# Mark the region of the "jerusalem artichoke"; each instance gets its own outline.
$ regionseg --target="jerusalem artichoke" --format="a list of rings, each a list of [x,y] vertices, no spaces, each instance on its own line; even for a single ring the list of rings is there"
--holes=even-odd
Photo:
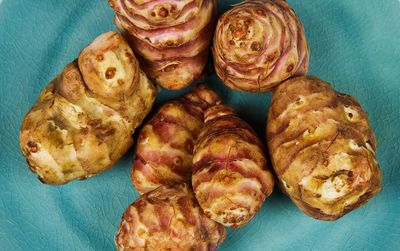
[[[157,189],[143,195],[126,209],[124,213],[115,240],[118,251],[131,250],[172,250],[176,251],[203,250],[215,250],[224,240],[226,235],[224,227],[206,217],[201,209],[198,205],[192,191],[186,183],[165,186],[161,186]]]
[[[273,176],[268,169],[263,145],[249,125],[238,117],[232,108],[222,105],[217,105],[208,109],[205,114],[205,125],[199,136],[194,148],[192,184],[198,201],[207,216],[216,221],[230,227],[239,227],[249,222],[260,208],[265,199],[272,193],[274,184]]]
[[[157,113],[140,131],[135,152],[136,156],[134,162],[131,175],[133,183],[140,194],[145,193],[153,190],[159,186],[173,182],[183,182],[190,183],[192,172],[192,152],[195,141],[203,126],[204,111],[211,106],[220,102],[219,96],[203,84],[177,99],[168,102],[161,107]]]
[[[216,73],[228,87],[236,90],[256,92],[265,92],[270,91],[282,81],[296,75],[303,75],[307,73],[309,60],[309,49],[304,32],[303,26],[287,2],[283,0],[248,0],[236,5],[219,18],[214,38],[213,50]]]
[[[217,0],[170,0],[166,1],[152,0],[145,1],[133,0],[109,0],[110,4],[116,13],[115,20],[116,25],[120,30],[128,39],[135,51],[140,57],[143,69],[150,78],[155,79],[158,84],[169,89],[180,89],[185,87],[200,76],[205,66],[207,59],[215,23]]]
[[[268,115],[267,134],[269,148],[274,169],[279,179],[282,188],[299,208],[312,217],[323,220],[335,220],[352,210],[361,206],[381,190],[381,173],[375,156],[376,142],[375,137],[368,121],[367,113],[363,110],[356,99],[348,95],[337,92],[327,83],[313,77],[298,77],[282,83],[274,92]]]
[[[84,179],[103,171],[109,168],[126,152],[133,142],[132,135],[151,108],[155,97],[155,89],[140,68],[132,50],[122,36],[115,32],[111,31],[101,35],[80,53],[79,58],[66,66],[62,73],[53,80],[42,92],[35,105],[24,118],[20,135],[20,146],[31,170],[36,173],[41,181],[48,184],[58,185],[63,184],[75,179]]]

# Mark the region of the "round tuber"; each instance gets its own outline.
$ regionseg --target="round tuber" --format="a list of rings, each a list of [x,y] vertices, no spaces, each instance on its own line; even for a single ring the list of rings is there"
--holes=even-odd
[[[219,18],[214,37],[213,52],[216,72],[225,85],[235,90],[254,92],[265,92],[270,91],[281,82],[293,76],[302,75],[307,73],[309,61],[309,49],[302,25],[295,13],[288,3],[282,0],[248,0],[236,5]]]

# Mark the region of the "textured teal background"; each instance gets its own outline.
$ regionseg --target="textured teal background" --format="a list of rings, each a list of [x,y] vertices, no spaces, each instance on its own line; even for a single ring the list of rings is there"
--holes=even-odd
[[[115,250],[113,240],[122,212],[138,196],[131,185],[129,177],[132,155],[132,150],[111,170],[86,181],[77,181],[61,187],[42,185],[28,169],[18,147],[19,128],[24,115],[34,103],[40,91],[66,64],[74,59],[81,49],[100,33],[114,28],[112,11],[105,0],[62,0],[0,0],[0,157],[0,250]],[[276,190],[251,223],[238,230],[229,230],[227,239],[219,250],[399,250],[400,230],[400,155],[399,150],[400,118],[400,0],[317,0],[288,0],[303,22],[311,49],[311,60],[310,73],[332,83],[336,89],[356,96],[368,112],[378,140],[377,154],[383,173],[383,191],[364,207],[349,214],[336,222],[323,222],[311,219],[302,213],[284,196]],[[244,94],[231,91],[224,87],[215,76],[211,75],[206,80],[224,96],[225,101],[239,110],[240,114],[255,126],[260,135],[264,138],[265,117],[271,94]],[[158,97],[157,104],[183,93],[162,91]],[[220,11],[226,10],[234,1],[219,1]]]

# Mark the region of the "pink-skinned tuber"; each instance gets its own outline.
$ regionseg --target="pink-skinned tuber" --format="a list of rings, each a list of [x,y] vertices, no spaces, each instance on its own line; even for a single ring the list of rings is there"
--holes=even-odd
[[[180,89],[186,87],[200,76],[204,68],[207,61],[216,19],[216,0],[149,0],[145,1],[139,0],[109,0],[110,5],[116,11],[115,22],[118,28],[126,37],[139,56],[143,69],[150,78],[155,79],[158,84],[167,89]]]
[[[199,206],[189,185],[183,183],[179,184],[171,184],[167,186],[161,186],[157,189],[143,195],[128,207],[124,213],[115,239],[117,250],[121,251],[136,250],[161,250],[186,251],[197,250],[202,251],[215,250],[224,240],[226,235],[225,228],[220,224],[213,221],[204,215],[203,211]]]
[[[208,108],[220,102],[220,97],[203,83],[181,97],[168,102],[161,106],[157,113],[151,119],[141,130],[138,137],[135,153],[135,158],[132,169],[131,176],[134,185],[138,192],[142,194],[153,190],[161,185],[179,182],[191,183],[192,169],[193,147],[198,136],[203,126],[204,111]]]
[[[288,3],[282,0],[248,0],[236,5],[219,18],[214,37],[213,52],[216,72],[225,85],[235,90],[254,92],[265,92],[270,91],[284,80],[294,76],[303,75],[307,73],[309,61],[309,49],[302,25],[295,13]]]
[[[196,142],[194,150],[192,184],[197,200],[207,216],[223,225],[235,228],[242,226],[250,221],[261,207],[263,202],[273,191],[274,183],[273,174],[269,171],[264,147],[253,130],[246,122],[239,118],[233,109],[224,105],[217,105],[208,109],[205,113],[205,125]]]

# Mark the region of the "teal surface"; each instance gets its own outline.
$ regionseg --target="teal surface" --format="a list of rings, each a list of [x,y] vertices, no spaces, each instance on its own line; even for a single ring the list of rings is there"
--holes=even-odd
[[[74,59],[82,48],[102,32],[115,28],[113,24],[113,13],[105,0],[62,0],[0,0],[0,157],[0,250],[115,250],[113,239],[123,211],[137,196],[130,182],[129,175],[132,157],[132,151],[125,155],[113,169],[86,181],[76,181],[64,186],[56,187],[42,185],[28,169],[20,152],[18,144],[19,130],[23,116],[34,103],[40,91],[66,64]],[[219,250],[400,250],[400,150],[399,146],[400,132],[400,0],[318,0],[288,0],[303,22],[311,49],[310,73],[332,83],[336,89],[356,96],[368,113],[378,141],[377,155],[383,174],[383,191],[365,206],[334,222],[321,222],[305,216],[277,188],[251,223],[238,230],[229,230],[227,238]],[[231,91],[224,87],[213,74],[205,80],[223,95],[225,102],[237,108],[241,115],[254,126],[263,138],[266,113],[271,94],[246,94]],[[158,97],[156,106],[163,102],[184,92],[168,92],[163,90]],[[221,1],[219,3],[221,12],[235,1]]]

